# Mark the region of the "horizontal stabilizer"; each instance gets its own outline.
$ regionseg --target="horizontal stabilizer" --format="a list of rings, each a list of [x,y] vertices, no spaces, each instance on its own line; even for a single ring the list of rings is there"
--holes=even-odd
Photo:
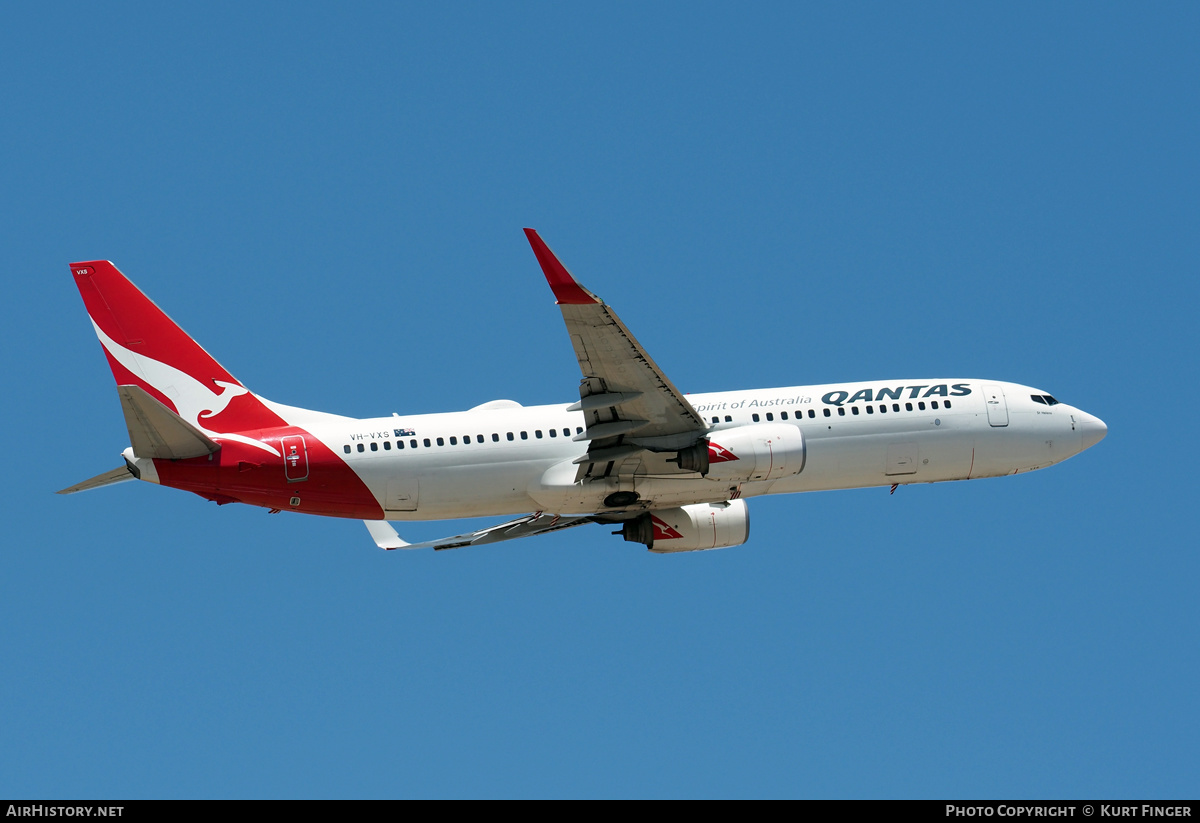
[[[119,483],[135,479],[135,476],[127,464],[57,492],[57,494],[70,494]]]
[[[385,521],[363,521],[378,546],[385,549],[405,548],[410,549],[432,548],[436,550],[451,549],[497,542],[551,532],[592,522],[591,516],[561,516],[539,512],[470,533],[414,544],[407,543],[400,538],[392,526]]]
[[[120,385],[118,389],[133,451],[137,457],[175,460],[204,456],[218,451],[220,446],[194,426],[183,419],[140,387],[132,385]]]

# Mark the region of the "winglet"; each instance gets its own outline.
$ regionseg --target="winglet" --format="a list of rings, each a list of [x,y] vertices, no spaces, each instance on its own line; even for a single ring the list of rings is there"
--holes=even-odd
[[[364,524],[379,547],[386,550],[401,549],[410,545],[401,539],[393,527],[385,521],[379,520],[363,520]]]
[[[603,303],[600,299],[580,285],[544,242],[534,229],[525,228],[524,231],[551,288],[558,304],[586,304]]]

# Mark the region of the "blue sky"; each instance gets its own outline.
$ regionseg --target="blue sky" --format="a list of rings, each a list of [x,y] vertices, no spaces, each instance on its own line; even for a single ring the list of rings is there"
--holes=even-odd
[[[0,796],[81,797],[473,796],[1195,797],[1200,760],[1196,515],[1196,358],[1199,12],[1194,4],[611,4],[305,5],[24,4],[7,5],[0,33],[0,233],[10,273],[3,307],[6,538],[0,556]],[[380,553],[358,522],[275,515],[137,483],[64,498],[51,492],[117,465],[127,440],[113,383],[65,264],[77,259],[110,258],[250,388],[276,401],[356,416],[463,409],[502,396],[528,404],[572,401],[578,374],[559,314],[520,229],[535,226],[581,280],[610,303],[685,392],[910,377],[982,377],[1033,384],[1106,420],[1110,436],[1093,450],[1049,470],[1007,479],[751,500],[751,542],[723,551],[659,558],[593,527],[466,552]],[[467,523],[418,523],[400,529],[410,541],[455,533]]]

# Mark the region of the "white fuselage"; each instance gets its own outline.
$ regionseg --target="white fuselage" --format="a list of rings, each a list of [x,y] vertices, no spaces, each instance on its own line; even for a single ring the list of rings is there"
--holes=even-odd
[[[1079,453],[1103,437],[1103,422],[1067,404],[1035,402],[1033,396],[1046,396],[1042,390],[996,381],[935,379],[820,385],[688,395],[689,401],[709,425],[713,438],[724,430],[765,423],[795,426],[803,435],[806,453],[801,472],[770,480],[731,483],[683,472],[665,460],[673,455],[641,453],[577,483],[575,459],[587,452],[587,442],[573,439],[586,428],[583,412],[567,412],[568,404],[528,407],[500,403],[462,412],[358,420],[317,414],[304,424],[347,463],[372,491],[389,520],[425,520],[545,511],[565,514],[602,512],[604,495],[619,489],[637,492],[640,505],[671,506],[761,495],[994,477],[1046,467]]]

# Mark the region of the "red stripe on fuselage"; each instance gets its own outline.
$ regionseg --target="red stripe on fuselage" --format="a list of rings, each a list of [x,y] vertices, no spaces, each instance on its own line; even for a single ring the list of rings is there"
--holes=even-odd
[[[223,448],[209,457],[201,457],[175,461],[155,459],[154,463],[162,485],[186,490],[219,502],[238,502],[269,508],[295,511],[312,514],[360,519],[381,519],[384,511],[366,485],[346,462],[313,435],[298,427],[281,427],[274,429],[239,433],[268,444],[281,454],[277,456],[237,441],[219,440]],[[281,439],[288,436],[303,436],[307,450],[308,478],[299,482],[287,482]],[[292,498],[299,498],[299,505],[292,505]]]

